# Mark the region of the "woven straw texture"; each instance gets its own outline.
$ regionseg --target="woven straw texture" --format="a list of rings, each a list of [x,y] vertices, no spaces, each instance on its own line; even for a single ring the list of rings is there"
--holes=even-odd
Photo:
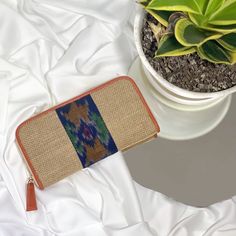
[[[116,83],[112,83],[100,90],[95,91],[91,95],[99,110],[119,150],[125,150],[135,145],[149,140],[157,136],[157,130],[146,109],[139,95],[134,88],[134,86],[127,78],[122,80],[118,80]]]
[[[20,139],[35,170],[38,176],[44,187],[51,185],[81,169],[82,169],[82,165],[73,146],[60,121],[55,111],[51,111],[38,117],[23,125],[19,131],[19,135]]]
[[[79,100],[63,105],[55,110],[51,110],[25,122],[18,130],[18,140],[31,172],[39,187],[44,188],[70,175],[86,166],[103,158],[118,150],[125,150],[135,145],[149,140],[156,137],[158,130],[153,121],[134,84],[129,79],[119,79],[100,88],[94,91],[90,94],[91,98],[87,97],[79,98]],[[96,120],[87,121],[91,115],[93,118],[95,113],[101,115],[104,122],[104,126],[101,121],[95,126]],[[93,137],[93,144],[91,147],[87,145],[91,140]],[[72,126],[67,126],[71,122]],[[103,136],[98,136],[101,132]],[[108,130],[105,132],[104,127]],[[82,145],[82,148],[77,145]]]

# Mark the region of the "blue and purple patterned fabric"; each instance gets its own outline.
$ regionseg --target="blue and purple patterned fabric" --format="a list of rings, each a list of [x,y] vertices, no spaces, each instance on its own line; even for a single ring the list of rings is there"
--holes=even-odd
[[[65,130],[71,141],[83,166],[83,167],[87,167],[96,162],[118,151],[117,147],[98,109],[91,96],[89,95],[84,97],[66,105],[55,110],[56,111],[61,122],[65,129]]]

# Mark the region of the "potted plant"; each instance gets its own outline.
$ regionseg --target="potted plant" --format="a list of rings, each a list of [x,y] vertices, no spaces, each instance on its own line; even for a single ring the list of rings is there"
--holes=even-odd
[[[138,3],[143,7],[138,13],[135,22],[135,42],[147,76],[152,84],[168,98],[174,101],[185,104],[195,104],[212,103],[213,101],[222,99],[236,90],[236,0],[142,0]]]

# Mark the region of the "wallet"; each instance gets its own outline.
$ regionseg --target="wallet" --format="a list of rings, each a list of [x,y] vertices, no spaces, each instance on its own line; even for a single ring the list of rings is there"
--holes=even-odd
[[[35,197],[34,184],[41,190],[63,179],[68,176],[101,160],[117,152],[126,150],[137,144],[142,143],[155,138],[160,130],[157,122],[134,81],[130,78],[126,76],[122,76],[105,83],[91,90],[49,109],[30,118],[19,125],[16,131],[16,141],[29,171],[29,179],[27,183],[27,200],[26,211],[37,210]]]

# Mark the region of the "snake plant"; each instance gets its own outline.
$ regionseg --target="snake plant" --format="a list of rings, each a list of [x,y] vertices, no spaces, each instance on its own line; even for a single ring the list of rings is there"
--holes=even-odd
[[[171,56],[179,56],[197,52],[200,57],[214,63],[232,64],[236,64],[236,0],[141,0],[140,3],[148,13],[150,13],[158,22],[157,26],[150,22],[150,26],[158,42],[158,48],[155,54],[156,57]]]

